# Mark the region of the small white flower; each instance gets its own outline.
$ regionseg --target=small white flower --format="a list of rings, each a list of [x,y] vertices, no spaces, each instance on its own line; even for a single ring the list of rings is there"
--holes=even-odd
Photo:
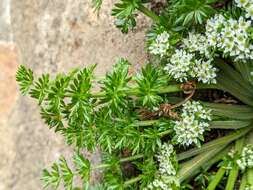
[[[245,7],[247,4],[248,6],[249,0],[235,0],[235,2],[236,2],[238,7]]]
[[[184,50],[180,49],[176,50],[169,60],[168,64],[164,68],[168,73],[170,75],[176,80],[182,82],[192,79],[190,78],[195,78],[199,81],[203,83],[209,83],[207,84],[216,83],[216,75],[217,69],[211,65],[211,60],[207,61],[199,60],[194,60],[194,56],[192,53],[188,53]]]
[[[160,179],[156,179],[145,188],[142,190],[173,190],[172,188],[163,181]]]
[[[160,149],[158,154],[157,157],[159,163],[158,174],[157,179],[156,179],[145,188],[143,189],[146,190],[172,190],[171,185],[174,184],[178,184],[176,176],[176,170],[173,164],[172,159],[175,159],[174,153],[174,149],[172,145],[170,144],[163,144]]]
[[[175,79],[181,81],[179,82],[187,81],[189,76],[189,72],[191,71],[192,66],[194,63],[193,59],[194,55],[190,53],[188,53],[184,50],[180,49],[179,50],[177,49],[174,54],[173,54],[169,60],[169,62],[164,68],[168,73],[170,75]]]
[[[239,7],[245,10],[246,14],[245,16],[248,18],[251,18],[249,19],[253,20],[253,1],[251,0],[235,0],[236,3],[238,7]]]
[[[248,8],[244,9],[246,10],[246,17],[251,19],[252,21],[253,19],[253,4],[251,4]]]
[[[175,137],[176,142],[184,146],[188,146],[192,144],[198,144],[199,140],[199,138],[203,135],[205,131],[209,126],[209,122],[207,122],[211,120],[211,110],[205,108],[198,102],[193,101],[191,102],[189,101],[183,105],[183,107],[180,121],[175,121],[175,125],[174,129],[176,134]]]
[[[172,176],[176,175],[176,170],[172,163],[171,159],[173,156],[174,150],[172,145],[169,145],[165,144],[163,145],[162,146],[159,155],[157,155],[157,157],[159,164],[159,172],[161,175]]]
[[[243,17],[240,17],[239,20],[235,20],[231,18],[227,20],[221,15],[216,15],[215,17],[208,20],[206,26],[206,32],[207,42],[209,46],[215,50],[216,49],[220,50],[226,55],[228,55],[232,57],[237,61],[238,60],[244,61],[248,59],[252,59],[252,51],[250,47],[251,44],[249,42],[249,36],[247,31],[250,26],[251,26],[251,22],[250,21],[246,21]],[[245,1],[241,1],[241,6],[244,2]]]
[[[187,49],[187,51],[192,53],[195,52],[199,52],[199,53],[204,55],[207,58],[211,58],[211,54],[210,49],[208,45],[206,36],[205,35],[197,34],[190,32],[188,36],[188,38],[183,39],[183,48],[186,49]]]
[[[199,63],[195,65],[198,65],[194,68],[195,74],[196,72],[196,77],[198,80],[199,81],[203,83],[212,84],[210,83],[214,84],[216,83],[216,79],[217,73],[216,75],[217,69],[211,64],[211,60],[206,61],[196,62]]]
[[[155,55],[160,55],[161,57],[165,56],[167,52],[170,47],[169,40],[170,35],[165,31],[164,32],[158,35],[153,43],[151,43],[151,44],[148,49],[149,49],[150,53],[154,54]]]
[[[236,162],[240,168],[241,170],[245,170],[247,168],[253,168],[253,145],[250,144],[248,145],[247,146],[243,148],[241,155],[241,158],[236,161]]]

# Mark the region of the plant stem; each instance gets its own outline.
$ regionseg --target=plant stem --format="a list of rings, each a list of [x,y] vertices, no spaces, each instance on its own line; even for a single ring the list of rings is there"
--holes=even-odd
[[[159,120],[147,120],[145,121],[137,121],[135,124],[138,126],[151,126],[159,123]]]
[[[223,177],[225,173],[226,169],[224,167],[220,167],[214,178],[209,185],[208,184],[207,190],[215,190],[217,185],[218,185],[220,181]]]
[[[144,155],[142,154],[137,154],[139,155],[130,156],[132,157],[121,158],[120,161],[121,163],[126,162],[132,161],[135,160],[142,158],[143,158]]]
[[[223,137],[217,139],[204,144],[203,144],[201,148],[195,148],[185,152],[178,154],[177,157],[178,161],[186,159],[201,153],[212,149],[220,146],[226,145],[235,140],[239,138],[248,133],[251,129],[250,127],[246,128],[243,129],[239,130],[238,130],[230,134]]]
[[[247,186],[248,184],[251,188],[251,190],[253,189],[253,168],[248,168],[247,171]]]
[[[160,133],[159,134],[160,137],[163,137],[171,133],[173,131],[171,129]]]
[[[158,94],[162,94],[178,92],[183,91],[181,87],[181,84],[174,84],[172,85],[167,85],[169,86],[159,88],[157,91]],[[196,89],[219,89],[219,86],[214,84],[197,84],[196,87]],[[128,91],[125,93],[130,96],[138,95],[138,87],[134,86],[132,87],[130,87]],[[93,94],[92,92],[92,97],[99,98],[105,96],[105,93],[103,92],[94,92]]]
[[[121,158],[119,161],[120,163],[127,162],[135,160],[142,158],[143,158],[144,155],[142,154],[138,154],[136,155],[124,158]],[[101,164],[97,166],[95,166],[91,169],[96,169],[94,170],[98,169],[102,169],[106,168],[110,166],[110,164]]]
[[[231,170],[230,171],[229,176],[227,181],[226,190],[233,190],[235,185],[236,180],[238,176],[239,170],[239,168],[237,164],[234,164]],[[243,148],[245,138],[243,137],[239,139],[236,142],[235,147],[235,151],[240,154],[241,154],[241,152]]]
[[[161,21],[160,17],[153,12],[147,8],[142,4],[140,4],[138,8],[138,10],[142,12],[144,14],[152,19],[155,23],[160,24],[161,22]]]
[[[239,190],[245,190],[245,189],[247,182],[247,174],[248,173],[244,172],[242,178],[240,182],[240,186]]]
[[[124,183],[124,187],[126,187],[139,181],[142,179],[142,175],[140,175],[136,177],[129,180]]]

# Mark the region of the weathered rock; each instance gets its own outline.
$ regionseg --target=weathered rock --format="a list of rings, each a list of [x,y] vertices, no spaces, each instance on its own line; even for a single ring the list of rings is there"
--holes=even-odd
[[[10,8],[10,0],[1,0],[0,3],[0,40],[11,41],[12,39],[11,25]]]
[[[135,68],[146,62],[146,57],[144,47],[144,42],[145,30],[150,23],[140,16],[138,20],[138,28],[134,32],[127,35],[122,34],[119,30],[114,27],[110,11],[114,2],[113,0],[105,0],[99,18],[93,11],[90,4],[90,0],[11,0],[11,29],[8,24],[8,30],[1,30],[0,39],[11,39],[12,34],[16,48],[15,52],[10,51],[11,57],[7,57],[2,70],[2,65],[0,71],[1,76],[5,73],[4,78],[0,80],[1,101],[4,106],[0,108],[0,112],[3,112],[1,120],[6,122],[1,126],[0,135],[0,190],[21,190],[19,189],[31,190],[42,189],[40,178],[42,168],[49,165],[61,155],[70,158],[72,150],[71,147],[67,147],[64,140],[60,135],[50,131],[40,118],[38,107],[34,101],[29,98],[17,95],[14,73],[16,69],[17,63],[9,65],[15,57],[17,52],[19,62],[32,68],[37,75],[46,72],[54,74],[60,71],[66,71],[72,67],[87,66],[91,64],[98,63],[96,73],[100,76],[111,68],[115,60],[120,57],[128,58]],[[0,24],[3,22],[1,9],[8,9],[8,0],[0,1]],[[87,154],[94,162],[98,162],[100,158],[97,154],[93,155]],[[4,86],[2,81],[9,85]],[[5,93],[1,92],[8,89]],[[13,30],[13,34],[9,32]]]

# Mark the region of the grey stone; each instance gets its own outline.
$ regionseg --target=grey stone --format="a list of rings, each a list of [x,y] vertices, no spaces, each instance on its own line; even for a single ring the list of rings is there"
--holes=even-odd
[[[12,40],[11,25],[10,8],[10,0],[1,0],[0,3],[0,41],[10,41]]]
[[[28,66],[34,70],[37,75],[46,72],[53,74],[60,72],[65,72],[73,67],[84,67],[96,63],[98,64],[96,71],[96,75],[102,75],[109,71],[117,58],[121,57],[128,58],[134,69],[145,63],[147,59],[144,46],[144,41],[146,29],[150,24],[148,20],[142,16],[138,16],[138,27],[134,32],[127,35],[123,34],[113,26],[113,19],[110,15],[114,0],[105,0],[99,18],[91,7],[90,0],[11,0],[11,29],[13,32],[13,39],[17,49],[19,57],[19,62]],[[0,190],[32,190],[43,189],[40,180],[42,168],[46,167],[63,155],[70,159],[73,151],[71,147],[67,147],[63,138],[60,134],[56,134],[45,125],[40,117],[39,110],[36,102],[27,97],[22,97],[19,95],[14,103],[13,111],[8,115],[7,122],[2,128],[7,130],[0,136],[6,144],[1,146],[8,146],[4,148],[9,152],[1,152],[0,169]],[[98,154],[85,153],[94,162],[99,162],[100,158]],[[94,183],[99,178],[99,175],[95,175],[93,179]],[[1,0],[0,7],[4,6]]]

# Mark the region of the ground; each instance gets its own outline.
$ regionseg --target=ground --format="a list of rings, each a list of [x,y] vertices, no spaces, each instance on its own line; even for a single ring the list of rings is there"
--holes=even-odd
[[[19,64],[23,64],[33,69],[37,75],[47,71],[53,75],[58,72],[66,72],[69,68],[76,67],[82,67],[97,63],[96,75],[102,75],[111,68],[117,58],[122,57],[127,58],[133,65],[133,69],[137,68],[145,63],[147,59],[144,44],[145,33],[151,22],[142,16],[138,16],[138,26],[135,31],[125,35],[113,26],[113,19],[110,15],[110,11],[114,2],[113,0],[105,0],[99,16],[95,13],[91,7],[90,0],[21,0],[1,0],[0,5],[0,114],[0,190],[38,190],[43,188],[40,179],[41,171],[44,167],[48,166],[61,155],[70,157],[72,149],[66,146],[63,138],[59,135],[48,129],[41,119],[39,113],[38,107],[35,101],[30,98],[21,96],[15,81],[15,73]],[[99,153],[94,154],[86,153],[94,162],[99,162]],[[99,178],[96,174],[93,178],[94,182]]]

